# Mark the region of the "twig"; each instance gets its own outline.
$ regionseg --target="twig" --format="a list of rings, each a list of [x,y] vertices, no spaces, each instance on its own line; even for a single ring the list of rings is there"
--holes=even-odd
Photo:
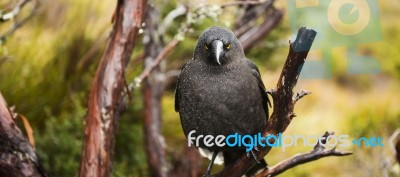
[[[253,28],[245,33],[242,34],[239,38],[246,53],[247,52],[252,48],[253,44],[254,45],[258,42],[264,38],[261,38],[267,34],[278,25],[281,20],[283,16],[283,12],[282,10],[274,9],[272,13],[259,27],[255,28]]]
[[[235,27],[234,33],[239,37],[243,35],[243,34],[256,26],[257,22],[257,18],[258,19],[262,16],[264,16],[263,22],[269,19],[270,14],[267,13],[269,13],[269,9],[274,9],[273,6],[275,0],[267,0],[269,1],[265,1],[263,4],[257,5],[245,5],[240,7],[245,11],[241,14],[239,13],[234,23],[234,29]]]
[[[159,34],[164,34],[165,30],[170,26],[174,19],[178,17],[187,13],[188,12],[188,8],[187,7],[183,5],[179,5],[177,8],[169,12],[164,19],[161,26],[160,26],[158,30]]]
[[[271,135],[276,135],[285,131],[292,119],[294,114],[294,108],[295,102],[293,102],[293,89],[296,84],[303,65],[316,35],[316,31],[303,27],[299,29],[296,40],[291,44],[288,56],[275,89],[271,90],[271,94],[273,98],[273,112],[262,134],[265,138]],[[220,176],[238,177],[244,174],[249,169],[256,164],[256,161],[244,155],[234,163],[225,167],[219,175]],[[259,159],[268,154],[272,147],[266,146],[256,153]],[[274,139],[269,139],[271,144],[273,144]]]
[[[16,30],[22,26],[31,18],[32,18],[37,9],[39,5],[39,1],[37,0],[33,0],[35,1],[33,6],[32,9],[28,15],[21,20],[17,21],[16,20],[13,24],[7,31],[0,35],[0,42],[4,41],[7,37],[13,34]],[[20,12],[23,7],[31,0],[23,0],[19,2],[9,13],[3,14],[0,17],[0,22],[3,22],[14,19]]]
[[[12,19],[19,14],[21,10],[30,0],[23,0],[19,1],[15,7],[8,11],[11,11],[9,12],[4,14],[0,14],[1,15],[0,18],[0,22],[4,22]]]
[[[147,77],[148,77],[150,73],[154,70],[165,57],[167,55],[174,49],[179,42],[181,40],[179,40],[175,38],[173,40],[169,42],[165,48],[158,54],[156,58],[150,66],[146,67],[142,73],[139,76],[135,78],[133,82],[130,83],[128,87],[129,91],[131,91],[136,88],[140,86],[141,82]]]
[[[293,100],[295,102],[296,102],[305,96],[312,94],[311,93],[311,92],[303,90],[300,92],[298,92]]]
[[[256,0],[258,1],[248,0],[249,1],[243,0],[245,1],[237,1],[227,2],[225,3],[220,5],[221,8],[225,8],[233,6],[248,5],[258,5],[263,3],[267,1],[265,0]]]
[[[307,153],[296,155],[288,159],[283,161],[272,167],[266,169],[258,174],[257,177],[267,177],[279,175],[289,169],[302,164],[317,160],[324,157],[335,156],[345,156],[353,154],[350,152],[345,152],[337,151],[336,148],[328,149],[330,150],[325,150],[324,146],[318,142],[315,146],[313,150]],[[326,139],[329,135],[333,135],[333,133],[329,133],[327,132],[321,137],[325,137],[324,138],[322,143],[326,144]]]
[[[144,80],[159,64],[165,57],[167,55],[172,51],[179,42],[179,40],[175,39],[171,40],[166,46],[157,56],[154,62],[148,67],[139,75],[139,79],[142,80]]]

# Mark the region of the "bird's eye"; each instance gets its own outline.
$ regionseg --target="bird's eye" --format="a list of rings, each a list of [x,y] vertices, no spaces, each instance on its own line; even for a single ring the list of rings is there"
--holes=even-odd
[[[205,49],[208,50],[210,48],[206,45],[204,45]]]
[[[230,49],[231,48],[231,44],[226,44],[225,47],[226,49]]]

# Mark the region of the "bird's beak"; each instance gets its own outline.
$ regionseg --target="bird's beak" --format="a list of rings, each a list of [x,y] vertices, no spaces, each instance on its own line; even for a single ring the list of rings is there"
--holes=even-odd
[[[220,40],[214,40],[211,44],[212,52],[212,56],[213,54],[215,58],[217,63],[220,65],[221,65],[220,58],[221,60],[221,55],[223,51],[223,42]]]

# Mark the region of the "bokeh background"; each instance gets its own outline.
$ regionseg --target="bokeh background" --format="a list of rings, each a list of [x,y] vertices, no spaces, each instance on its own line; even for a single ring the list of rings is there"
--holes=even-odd
[[[112,0],[94,1],[68,0],[57,1],[43,0],[36,14],[22,27],[0,44],[0,90],[10,106],[15,104],[15,111],[27,117],[34,131],[34,137],[37,152],[46,169],[55,176],[65,177],[74,176],[78,170],[83,137],[83,119],[85,115],[89,90],[99,61],[106,45],[107,37],[111,29],[111,18],[115,9],[116,2]],[[354,152],[352,156],[340,157],[329,157],[293,168],[280,176],[398,176],[400,172],[399,165],[395,163],[393,153],[390,148],[389,138],[400,125],[400,24],[396,22],[400,19],[400,2],[395,0],[379,1],[379,25],[381,36],[379,41],[363,43],[356,47],[357,55],[373,57],[379,62],[380,72],[372,74],[353,74],[348,72],[348,48],[344,46],[332,47],[332,61],[328,66],[331,70],[331,76],[322,78],[301,78],[295,90],[309,90],[313,94],[304,98],[296,105],[295,110],[298,116],[292,121],[285,134],[322,135],[326,130],[348,135],[352,138],[367,137],[382,137],[384,146],[380,147],[353,146],[339,149]],[[227,8],[217,20],[207,19],[195,24],[193,28],[171,53],[162,64],[166,71],[172,73],[167,80],[162,100],[163,133],[167,147],[167,152],[172,153],[181,149],[186,140],[182,131],[178,114],[174,110],[174,91],[176,74],[172,74],[192,57],[193,49],[200,32],[212,25],[229,26],[235,14],[235,8]],[[119,121],[113,166],[113,176],[149,176],[143,141],[142,118],[142,96],[139,88],[132,95],[132,99],[128,109]],[[273,31],[245,55],[256,63],[260,69],[266,88],[274,88],[287,55],[289,44],[294,34],[290,27],[287,1],[275,2],[275,8],[285,9],[284,19]],[[126,73],[127,82],[131,82],[143,69],[140,54],[143,49],[142,40],[139,38]],[[281,149],[273,149],[266,158],[269,164],[275,164],[298,153],[310,151],[311,147],[287,147],[283,153]],[[156,0],[150,2],[164,16],[179,4],[187,4],[187,1],[164,1]],[[174,36],[183,20],[177,19],[167,32],[165,38],[170,39]],[[321,56],[321,50],[313,50],[308,59],[317,61]],[[199,4],[218,4],[218,2],[197,1],[188,5],[195,6]],[[0,29],[4,31],[10,24],[0,24]],[[1,1],[0,8],[10,3]],[[301,18],[310,18],[306,16],[298,18],[301,25]]]

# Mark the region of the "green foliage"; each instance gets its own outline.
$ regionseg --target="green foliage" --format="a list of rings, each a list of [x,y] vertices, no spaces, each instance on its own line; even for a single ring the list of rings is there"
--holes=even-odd
[[[131,104],[128,109],[120,119],[116,136],[115,153],[115,160],[113,163],[113,172],[114,176],[118,177],[143,176],[148,176],[146,157],[145,155],[142,123],[142,98],[140,94],[140,89],[137,89],[132,96],[133,98],[132,102],[136,104]]]
[[[44,167],[53,176],[67,177],[74,176],[78,170],[79,166],[81,150],[82,149],[83,131],[83,119],[85,112],[85,108],[76,104],[77,112],[69,113],[64,113],[58,117],[51,116],[50,112],[45,122],[45,128],[43,132],[36,131],[35,133],[36,147],[40,160]]]

